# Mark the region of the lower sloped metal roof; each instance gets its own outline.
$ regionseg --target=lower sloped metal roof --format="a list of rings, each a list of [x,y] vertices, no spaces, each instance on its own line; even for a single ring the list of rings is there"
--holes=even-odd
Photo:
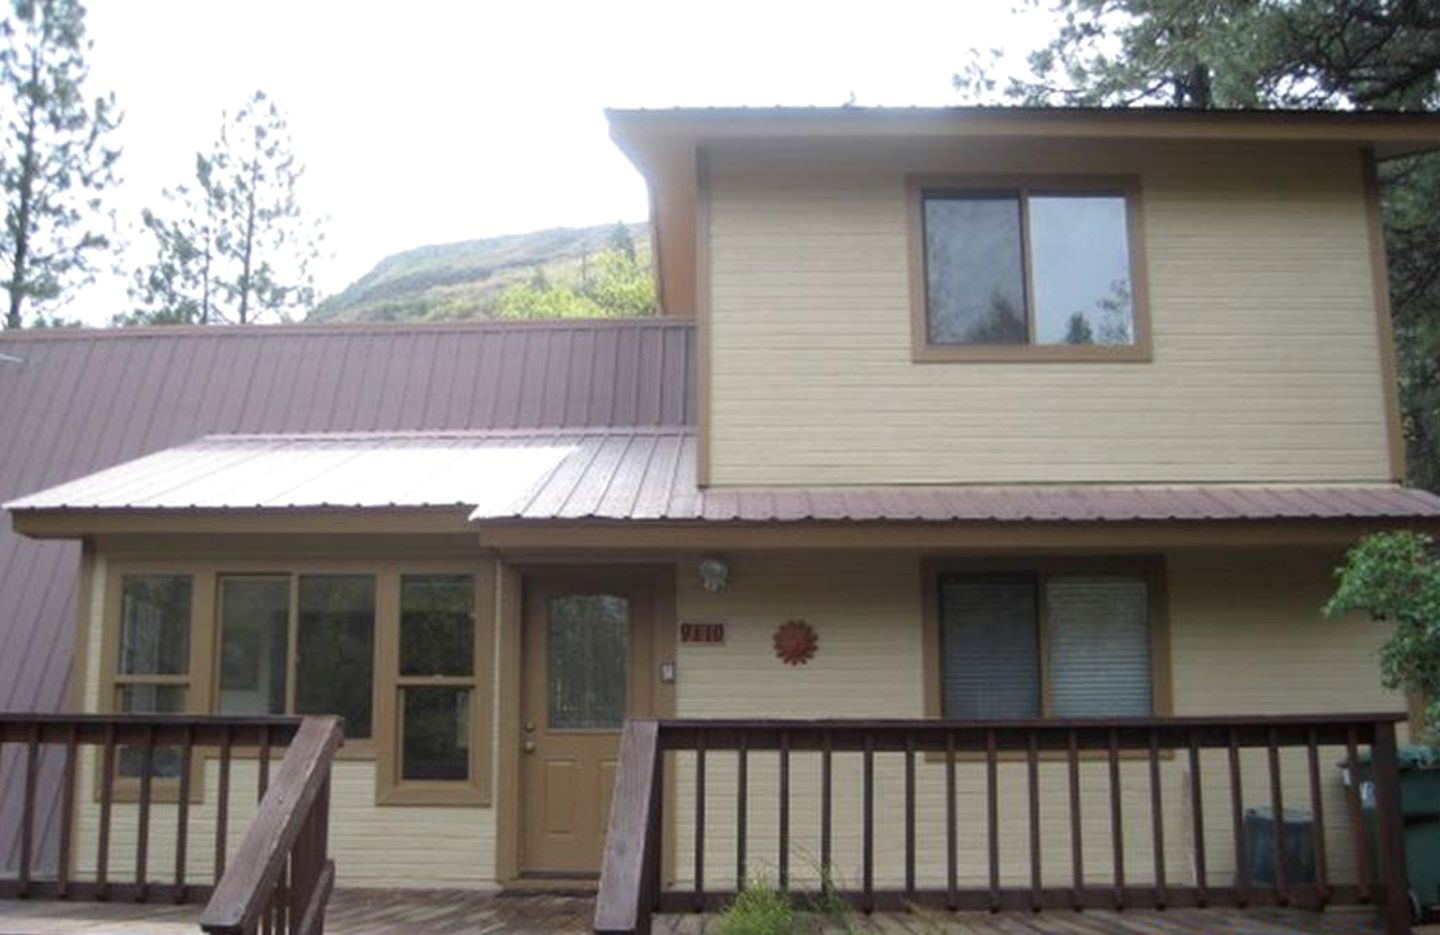
[[[1282,485],[946,485],[805,488],[699,488],[696,483],[696,437],[689,427],[425,433],[346,433],[210,436],[113,467],[6,504],[10,511],[257,511],[308,509],[457,508],[474,521],[576,520],[740,522],[1100,522],[1440,518],[1440,496],[1390,484]]]

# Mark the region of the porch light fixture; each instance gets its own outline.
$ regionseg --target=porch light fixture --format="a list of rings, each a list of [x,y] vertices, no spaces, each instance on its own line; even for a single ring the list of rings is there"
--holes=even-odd
[[[712,557],[701,560],[698,569],[704,589],[708,592],[714,593],[723,589],[728,585],[729,566],[723,559]]]

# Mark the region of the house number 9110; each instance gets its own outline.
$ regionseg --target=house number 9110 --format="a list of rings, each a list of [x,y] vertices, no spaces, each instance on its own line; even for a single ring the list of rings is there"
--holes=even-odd
[[[725,640],[725,625],[721,623],[682,623],[680,629],[681,644],[723,644]]]

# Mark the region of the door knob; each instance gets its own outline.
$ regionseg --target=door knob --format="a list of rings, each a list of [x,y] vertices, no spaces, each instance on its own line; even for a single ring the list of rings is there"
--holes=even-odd
[[[528,754],[533,753],[536,749],[535,741],[527,740],[524,743],[522,748],[524,752]]]

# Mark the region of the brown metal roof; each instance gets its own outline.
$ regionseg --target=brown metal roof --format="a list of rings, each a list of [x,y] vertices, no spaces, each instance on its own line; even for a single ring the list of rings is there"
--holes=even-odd
[[[0,333],[0,502],[212,433],[453,430],[689,424],[693,418],[692,374],[694,363],[692,326],[684,320],[653,320],[421,325],[218,327]],[[3,521],[0,537],[0,710],[58,711],[64,705],[71,649],[77,544],[22,540]],[[0,756],[0,872],[15,865],[18,836],[4,830],[14,827],[19,774],[13,749]],[[54,831],[54,807],[47,810],[46,827]],[[54,787],[52,770],[41,788]]]
[[[6,504],[11,511],[182,511],[463,507],[473,522],[582,520],[697,522],[1106,522],[1440,518],[1440,496],[1392,485],[999,485],[795,488],[697,488],[696,437],[688,426],[421,433],[364,433],[214,436],[156,453]]]

